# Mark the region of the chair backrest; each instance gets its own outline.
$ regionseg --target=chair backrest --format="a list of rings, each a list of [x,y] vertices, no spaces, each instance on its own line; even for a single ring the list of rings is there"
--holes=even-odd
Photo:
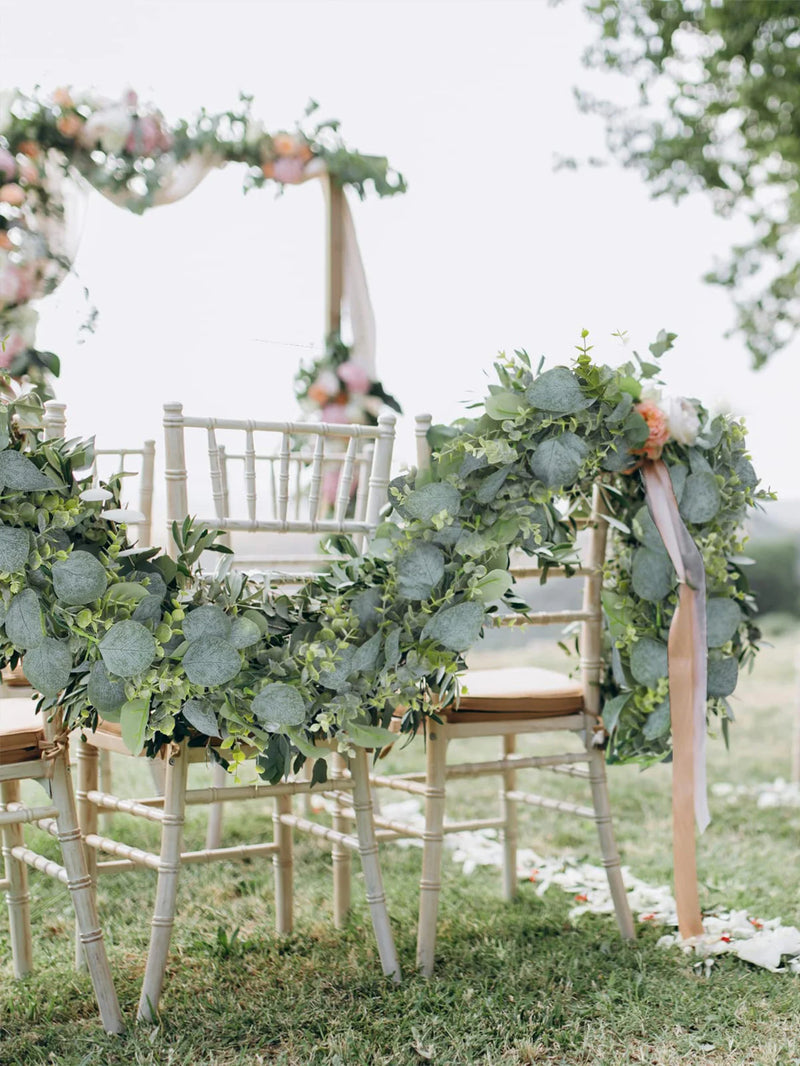
[[[192,513],[201,524],[218,528],[237,538],[234,565],[279,570],[310,570],[331,558],[317,550],[321,534],[347,534],[362,547],[380,521],[380,511],[387,500],[396,418],[390,410],[382,413],[376,426],[303,422],[265,422],[223,418],[185,416],[181,404],[173,403],[164,406],[165,458],[168,527]],[[254,553],[243,553],[239,540],[242,534],[259,534],[248,539],[254,546]],[[188,477],[187,456],[193,468],[205,466],[204,476]],[[204,434],[207,460],[201,463],[196,445]]]
[[[581,562],[576,566],[549,566],[545,569],[531,564],[530,556],[520,552],[512,553],[509,568],[516,581],[535,578],[545,582],[561,578],[572,578],[583,583],[580,607],[554,611],[534,610],[523,612],[508,610],[493,617],[494,624],[503,627],[565,625],[580,623],[579,643],[581,680],[584,691],[584,703],[587,713],[596,716],[600,710],[600,683],[603,666],[603,618],[602,605],[603,567],[606,555],[609,523],[605,519],[609,509],[602,481],[595,481],[590,500],[584,512],[570,515],[570,520],[581,533],[581,542],[575,546]],[[430,468],[431,456],[427,435],[432,416],[423,414],[416,417],[417,467],[422,471]]]
[[[155,456],[155,440],[146,440],[140,448],[96,448],[92,469],[93,481],[106,480],[110,477],[119,474],[137,475],[138,483],[138,497],[136,501],[126,498],[126,489],[132,479],[128,477],[122,478],[122,490],[123,502],[139,511],[145,517],[139,522],[129,521],[128,525],[135,527],[138,534],[136,538],[139,544],[146,546],[151,544]]]

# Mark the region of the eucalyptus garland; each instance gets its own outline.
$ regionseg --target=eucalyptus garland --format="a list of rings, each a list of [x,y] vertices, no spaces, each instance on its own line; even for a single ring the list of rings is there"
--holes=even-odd
[[[673,335],[661,334],[648,361],[637,359],[616,369],[593,363],[585,337],[573,365],[533,371],[524,351],[495,363],[497,379],[471,417],[431,430],[432,468],[405,473],[391,485],[386,515],[365,555],[343,537],[335,538],[336,553],[347,552],[289,597],[221,563],[214,575],[197,573],[201,552],[219,547],[214,532],[185,523],[174,529],[178,558],[127,545],[116,482],[97,490],[84,479],[92,442],[45,442],[22,424],[18,401],[3,409],[8,430],[0,442],[0,592],[2,596],[0,652],[12,664],[23,653],[25,673],[41,694],[43,708],[61,702],[70,727],[95,728],[98,717],[119,721],[128,747],[153,754],[171,739],[189,738],[229,765],[256,751],[259,771],[272,782],[307,758],[314,758],[316,780],[326,779],[318,742],[333,739],[345,752],[355,746],[380,747],[395,737],[387,727],[398,713],[405,732],[459,696],[464,655],[500,611],[523,608],[508,567],[510,552],[522,551],[543,567],[576,563],[576,519],[587,514],[593,483],[602,477],[609,502],[614,548],[604,574],[604,602],[608,647],[604,715],[610,761],[663,759],[670,749],[666,638],[677,600],[675,574],[647,511],[637,464],[659,453],[667,465],[683,517],[702,552],[707,570],[709,667],[708,710],[726,725],[739,667],[756,652],[758,636],[744,569],[742,525],[747,509],[770,494],[760,490],[747,454],[744,425],[727,415],[712,416],[699,402],[680,397],[671,407],[654,391],[659,357],[672,345]]]

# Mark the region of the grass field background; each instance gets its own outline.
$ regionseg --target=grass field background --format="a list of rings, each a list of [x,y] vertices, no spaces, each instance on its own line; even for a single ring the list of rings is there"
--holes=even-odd
[[[0,937],[0,1064],[32,1066],[246,1066],[355,1066],[359,1064],[574,1064],[670,1066],[687,1061],[723,1066],[792,1066],[800,1063],[800,976],[768,974],[730,956],[719,959],[707,977],[684,954],[655,947],[662,930],[639,925],[635,944],[620,943],[613,918],[591,915],[569,921],[570,898],[553,888],[542,898],[525,882],[513,905],[499,901],[499,871],[480,868],[468,877],[446,859],[435,978],[426,981],[413,972],[419,850],[386,846],[382,852],[387,896],[405,979],[397,989],[381,977],[356,859],[352,918],[342,932],[331,926],[330,853],[315,841],[299,838],[296,845],[296,925],[291,937],[275,938],[270,860],[188,868],[182,878],[173,948],[159,1025],[133,1024],[148,935],[155,879],[145,871],[101,880],[100,899],[109,952],[129,1030],[122,1038],[105,1037],[99,1027],[87,977],[72,970],[72,912],[62,887],[32,873],[36,973],[22,982],[13,981],[5,926]],[[712,823],[697,848],[702,906],[746,908],[754,915],[800,925],[800,808],[759,809],[754,799],[711,796]],[[776,621],[754,672],[741,680],[734,703],[737,719],[728,753],[720,737],[709,742],[709,781],[754,785],[788,775],[797,696],[795,665],[800,633]],[[671,878],[669,767],[641,770],[635,767],[611,767],[609,777],[622,861],[634,874],[656,885]],[[524,813],[520,838],[541,854],[599,859],[592,825],[531,809]],[[271,832],[271,810],[252,804],[227,809],[227,842],[258,840]],[[448,792],[449,813],[495,811],[496,782],[454,782]],[[116,759],[115,772],[127,788],[149,791],[149,776],[141,761]],[[417,768],[424,759],[421,743],[390,754],[390,768]],[[190,847],[202,846],[205,815],[192,809],[186,831]],[[552,795],[574,793],[576,783],[547,776]],[[540,642],[531,652],[542,663],[561,653]],[[498,662],[519,652],[493,648],[478,658]],[[150,827],[136,826],[132,841],[154,843]],[[464,756],[486,752],[477,742],[462,747]],[[52,840],[36,840],[55,857]]]

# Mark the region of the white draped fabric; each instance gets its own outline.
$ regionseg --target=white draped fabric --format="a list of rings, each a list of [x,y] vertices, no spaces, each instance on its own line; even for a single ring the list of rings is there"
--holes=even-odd
[[[368,290],[366,275],[358,243],[351,210],[345,194],[343,201],[343,308],[349,319],[352,336],[351,359],[365,368],[371,379],[376,379],[376,330],[374,313]]]
[[[36,242],[45,241],[51,254],[58,260],[48,265],[47,272],[33,296],[38,298],[55,288],[65,277],[76,256],[84,224],[89,183],[76,174],[67,176],[62,166],[54,161],[48,165],[48,191],[59,209],[53,213],[37,212],[32,220],[28,238],[34,255]],[[343,284],[342,309],[349,322],[352,339],[351,359],[365,368],[371,379],[375,379],[376,345],[375,320],[353,218],[346,196],[343,196]],[[159,186],[154,194],[132,188],[113,190],[99,185],[93,186],[106,198],[119,206],[131,209],[175,203],[190,194],[213,169],[225,165],[225,158],[206,152],[193,155],[159,175]],[[306,169],[304,180],[319,178],[327,181],[327,174],[320,164],[312,162]]]

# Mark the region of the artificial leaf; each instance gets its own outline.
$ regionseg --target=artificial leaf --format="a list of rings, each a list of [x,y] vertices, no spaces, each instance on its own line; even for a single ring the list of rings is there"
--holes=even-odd
[[[733,467],[734,471],[739,478],[744,487],[752,489],[756,488],[759,480],[750,461],[742,456],[735,460]]]
[[[486,504],[493,501],[502,487],[510,472],[510,467],[506,466],[493,472],[483,479],[478,486],[475,492],[476,501],[481,504]]]
[[[344,730],[356,746],[364,748],[381,748],[397,742],[397,735],[389,730],[378,726],[349,723]]]
[[[644,546],[661,553],[665,550],[663,541],[647,506],[643,505],[635,514],[632,521],[632,529],[635,536]]]
[[[399,593],[407,599],[416,600],[426,599],[444,576],[444,553],[433,544],[423,542],[415,545],[401,557],[397,567],[397,585]]]
[[[326,688],[336,691],[340,690],[353,670],[353,661],[355,654],[355,648],[351,647],[335,648],[333,661],[324,664],[320,671],[319,684]]]
[[[221,738],[218,721],[211,704],[206,701],[193,699],[186,701],[181,708],[183,715],[187,722],[203,735],[216,738]]]
[[[11,489],[23,491],[50,491],[60,486],[43,474],[35,464],[28,457],[13,449],[7,449],[0,452],[0,485]]]
[[[351,602],[351,606],[359,621],[360,627],[365,630],[374,629],[380,619],[380,608],[383,598],[383,591],[379,586],[373,586],[355,595]]]
[[[569,485],[575,480],[588,453],[587,445],[572,432],[564,432],[558,436],[547,439],[540,443],[531,457],[530,464],[532,473],[549,488],[558,488]]]
[[[709,472],[692,473],[687,477],[680,505],[680,512],[685,521],[694,524],[703,524],[712,520],[719,511],[722,500],[719,486],[713,473]]]
[[[363,644],[356,648],[352,661],[351,672],[368,672],[374,669],[380,652],[382,641],[382,634],[378,632],[371,637]]]
[[[706,604],[707,626],[707,643],[709,648],[719,648],[733,639],[743,619],[742,611],[738,604],[730,598],[716,597],[709,599]]]
[[[644,723],[643,730],[643,735],[650,740],[655,740],[664,737],[669,733],[671,725],[670,702],[668,698],[656,707],[647,717]]]
[[[53,589],[57,597],[62,603],[72,606],[88,604],[98,599],[105,593],[108,583],[106,570],[96,557],[85,551],[75,550],[65,559],[54,562],[52,567]]]
[[[128,678],[142,673],[150,667],[156,656],[156,643],[154,637],[144,625],[137,621],[129,619],[113,624],[99,645],[101,656],[109,672],[117,677]]]
[[[113,494],[109,491],[99,487],[85,490],[79,494],[79,498],[85,502],[104,502],[113,499]]]
[[[508,390],[504,390],[491,394],[486,398],[485,405],[486,414],[495,421],[502,421],[515,418],[526,405],[525,397],[519,392]]]
[[[225,613],[222,608],[216,605],[205,605],[196,608],[187,613],[182,624],[183,633],[186,640],[191,642],[204,636],[216,637],[226,640],[230,637],[232,626],[232,620]]]
[[[5,628],[7,637],[15,647],[24,651],[37,647],[45,638],[44,620],[39,599],[35,591],[31,589],[24,589],[11,599],[5,621]]]
[[[493,569],[475,583],[475,591],[485,605],[501,598],[513,586],[513,580],[510,573],[503,569]]]
[[[89,674],[87,686],[87,697],[89,701],[103,718],[110,721],[114,720],[111,716],[118,712],[126,701],[124,681],[111,680],[104,662],[98,660],[92,664]]]
[[[634,679],[640,683],[649,687],[654,687],[659,680],[668,676],[668,650],[666,644],[648,637],[643,637],[634,643],[630,652],[630,668]]]
[[[466,601],[444,609],[436,614],[427,622],[422,631],[422,639],[434,639],[444,647],[457,652],[466,651],[477,640],[485,619],[485,611],[482,604],[472,601]]]
[[[113,585],[108,589],[107,600],[109,604],[118,604],[135,605],[139,603],[148,596],[148,590],[140,583],[133,581],[124,581]]]
[[[405,502],[405,509],[409,516],[424,521],[430,521],[432,517],[444,511],[454,517],[458,515],[461,503],[461,494],[454,486],[446,482],[432,482],[411,492]]]
[[[206,686],[221,686],[232,680],[241,670],[242,663],[241,654],[229,641],[219,637],[203,634],[191,642],[182,660],[183,667],[187,677],[194,684]]]
[[[396,666],[400,658],[400,629],[397,627],[390,631],[385,641],[384,652],[386,665],[391,668]]]
[[[162,597],[158,595],[147,594],[137,605],[132,615],[133,619],[142,623],[155,622],[160,621],[163,607]]]
[[[253,713],[261,724],[268,727],[299,726],[305,722],[306,716],[305,700],[299,690],[282,682],[275,682],[265,686],[255,696],[252,703]]]
[[[608,733],[612,732],[616,726],[620,715],[625,706],[631,698],[632,693],[622,693],[603,703],[602,714],[602,718],[603,724]]]
[[[555,414],[568,415],[589,407],[595,400],[585,395],[577,378],[572,371],[565,367],[556,367],[541,374],[526,390],[526,400],[535,409]]]
[[[7,573],[15,573],[24,569],[28,561],[30,550],[30,535],[28,530],[0,524],[0,571]]]
[[[25,674],[34,690],[49,698],[57,696],[67,685],[73,665],[72,654],[67,643],[51,637],[46,637],[26,654],[24,660]]]
[[[149,701],[143,698],[138,698],[127,702],[121,707],[120,720],[122,739],[132,754],[139,754],[143,748],[146,729],[149,716]]]
[[[238,649],[243,649],[252,646],[260,641],[262,634],[261,629],[257,623],[249,617],[243,616],[239,616],[233,620],[229,638],[234,647]]]
[[[676,501],[680,504],[685,488],[688,475],[688,468],[682,464],[672,464],[667,466],[668,471]]]
[[[634,551],[631,574],[631,581],[634,592],[643,599],[652,602],[658,602],[664,599],[673,588],[676,578],[675,570],[665,550],[656,551],[645,546]]]
[[[735,690],[738,680],[738,661],[731,656],[720,660],[712,660],[708,662],[707,673],[707,690],[708,696],[722,698],[731,695]],[[27,668],[27,656],[26,658],[26,670]]]

